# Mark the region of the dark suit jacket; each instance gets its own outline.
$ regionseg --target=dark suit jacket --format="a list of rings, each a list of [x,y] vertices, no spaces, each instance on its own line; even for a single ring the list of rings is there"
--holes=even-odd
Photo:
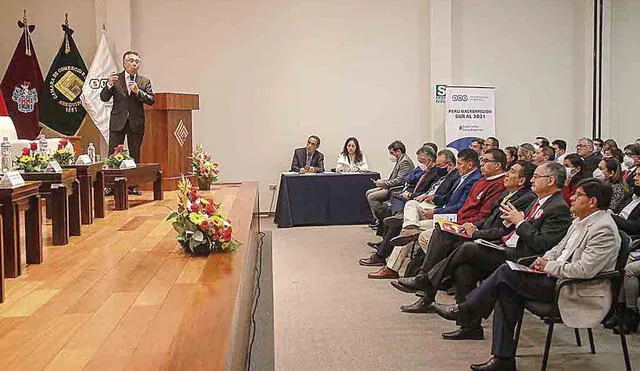
[[[497,201],[493,205],[492,211],[490,215],[484,219],[474,223],[478,229],[472,236],[473,239],[482,239],[490,241],[499,239],[509,233],[510,231],[503,223],[501,216],[500,205],[502,201],[510,192],[505,191]],[[518,210],[524,212],[537,197],[531,190],[530,188],[522,188],[515,193],[508,201]]]
[[[638,204],[631,212],[626,220],[618,215],[612,215],[614,221],[620,230],[622,230],[630,235],[640,235],[640,204]],[[632,201],[632,197],[630,195],[625,201],[620,209],[621,211],[629,203]]]
[[[435,168],[436,167],[431,167],[422,182],[420,182],[421,176],[415,184],[409,186],[407,190],[411,192],[410,198],[414,198],[423,193],[427,192],[433,183],[440,178]]]
[[[306,147],[295,149],[293,156],[291,167],[290,171],[299,172],[301,168],[304,168],[306,163]],[[320,152],[316,150],[313,154],[309,166],[315,168],[317,172],[324,172],[324,155]]]
[[[451,192],[457,185],[460,178],[459,171],[455,169],[445,175],[445,179],[443,181],[438,187],[434,195],[434,200],[440,196],[444,196]],[[428,189],[423,192],[422,193],[428,192]]]
[[[587,157],[583,158],[584,162],[583,168],[584,166],[584,171],[587,177],[591,177],[593,172],[596,168],[598,168],[599,163],[602,159],[602,154],[598,152],[596,152]]]
[[[438,207],[434,208],[434,213],[439,214],[446,214],[457,213],[460,208],[464,205],[471,189],[477,180],[483,177],[479,168],[471,172],[463,182],[461,186],[456,189],[457,184],[453,187],[450,192],[443,196],[438,196],[434,197],[434,202]]]
[[[145,114],[144,113],[143,104],[153,105],[154,101],[154,94],[152,90],[151,82],[147,77],[137,74],[135,80],[139,88],[138,93],[133,93],[129,94],[127,88],[125,80],[125,72],[118,73],[118,79],[111,89],[106,84],[100,93],[100,97],[103,102],[107,102],[113,96],[113,107],[111,112],[109,128],[110,131],[120,131],[124,129],[127,119],[129,119],[129,126],[131,130],[136,133],[144,133]]]
[[[540,216],[524,222],[520,224],[516,231],[519,238],[515,249],[507,248],[507,253],[510,260],[516,260],[522,257],[536,255],[542,255],[560,242],[565,235],[572,222],[572,217],[569,209],[562,196],[561,192],[557,192],[550,197],[540,208],[542,211]],[[535,201],[523,212],[527,215],[535,203]]]

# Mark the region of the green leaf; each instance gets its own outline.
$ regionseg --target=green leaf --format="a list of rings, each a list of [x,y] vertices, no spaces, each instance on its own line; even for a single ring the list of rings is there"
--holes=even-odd
[[[165,220],[166,221],[167,221],[171,220],[175,218],[179,215],[178,212],[174,211],[175,212],[170,213]]]

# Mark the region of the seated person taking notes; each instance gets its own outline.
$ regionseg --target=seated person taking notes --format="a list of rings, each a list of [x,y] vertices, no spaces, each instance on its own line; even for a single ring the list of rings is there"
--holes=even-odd
[[[299,148],[294,151],[291,168],[289,171],[303,173],[320,173],[324,172],[324,155],[316,149],[320,147],[320,137],[313,135],[308,138],[306,148]]]
[[[338,156],[336,168],[336,172],[364,172],[368,171],[368,166],[365,155],[362,152],[358,140],[354,137],[349,137],[345,143],[342,152]]]

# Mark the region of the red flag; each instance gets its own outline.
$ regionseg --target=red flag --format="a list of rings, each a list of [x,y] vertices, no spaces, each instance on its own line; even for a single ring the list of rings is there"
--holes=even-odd
[[[43,79],[30,34],[35,30],[35,26],[27,24],[26,14],[22,21],[18,21],[18,25],[23,32],[0,86],[9,115],[13,120],[19,139],[35,139],[40,132],[39,121],[39,110],[38,97],[43,85]]]
[[[6,106],[4,102],[4,100],[2,94],[0,94],[0,116],[8,116],[8,114]]]

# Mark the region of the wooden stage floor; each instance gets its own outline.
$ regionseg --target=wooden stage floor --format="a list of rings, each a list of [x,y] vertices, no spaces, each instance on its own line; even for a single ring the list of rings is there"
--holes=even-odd
[[[72,237],[70,245],[52,248],[50,222],[44,228],[44,262],[40,265],[29,265],[22,277],[6,280],[6,301],[0,305],[0,370],[38,370],[201,369],[228,369],[240,364],[249,330],[245,314],[251,295],[255,254],[254,236],[257,232],[253,215],[257,195],[255,182],[233,185],[225,185],[211,192],[233,224],[235,237],[244,244],[236,254],[215,254],[208,257],[188,257],[174,239],[175,234],[169,222],[164,221],[171,207],[175,208],[175,192],[165,192],[165,201],[152,201],[152,191],[131,199],[131,208],[126,211],[113,211],[113,198],[109,199],[107,217],[82,228],[82,237]]]

